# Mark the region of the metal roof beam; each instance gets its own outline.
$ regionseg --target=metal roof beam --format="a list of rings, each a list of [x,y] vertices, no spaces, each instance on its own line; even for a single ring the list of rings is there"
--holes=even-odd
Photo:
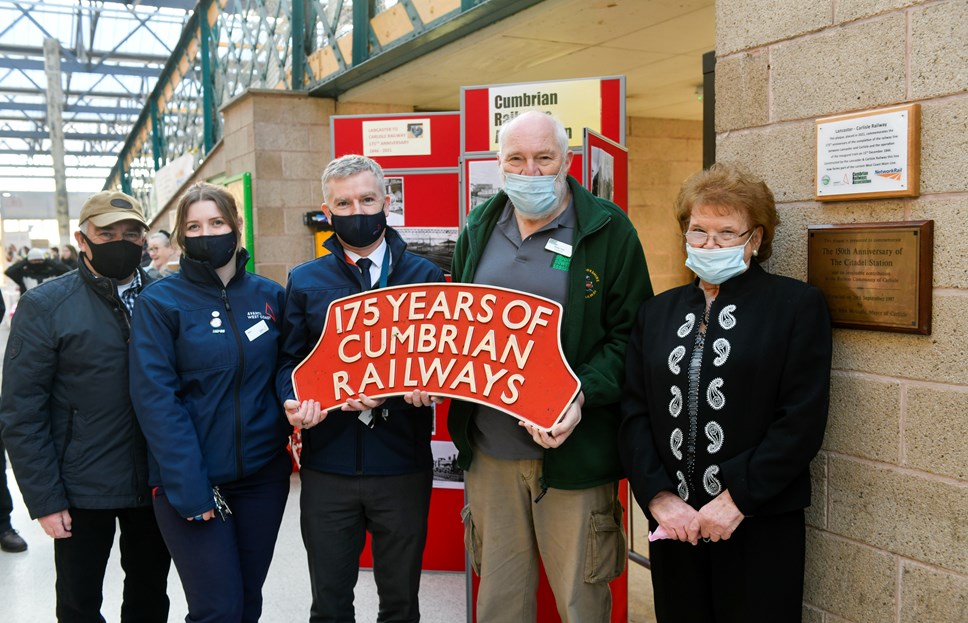
[[[87,52],[87,55],[90,60],[99,59],[108,59],[146,63],[163,64],[168,61],[168,55],[135,54],[117,51],[106,51],[92,50]],[[10,55],[20,55],[30,57],[43,58],[43,48],[34,46],[0,45],[0,53]]]
[[[83,114],[83,113],[100,114],[115,114],[136,116],[140,114],[141,109],[120,107],[100,106],[78,105],[64,105],[64,112]],[[0,102],[0,111],[5,110],[37,111],[46,112],[46,104],[32,103],[6,102]]]
[[[164,8],[190,10],[194,8],[197,0],[140,0],[139,5],[144,6],[150,6],[160,8]],[[128,5],[132,4],[131,0],[104,0],[105,4],[121,4]]]
[[[43,180],[52,179],[52,175],[32,175],[14,174],[2,173],[2,169],[0,169],[0,178],[19,179],[34,179]],[[103,175],[94,173],[89,175],[72,175],[71,179],[103,179]]]
[[[156,78],[161,74],[161,68],[155,68],[133,65],[104,64],[96,65],[74,61],[63,61],[61,65],[62,73],[90,73],[112,75],[125,75]],[[33,70],[44,71],[44,61],[29,59],[22,59],[0,58],[0,68],[10,68],[22,70]]]
[[[108,141],[123,141],[127,138],[127,134],[87,133],[75,133],[65,132],[64,136],[65,140]],[[28,131],[6,130],[0,129],[0,138],[31,139],[44,139],[49,138],[49,133],[41,131]]]
[[[117,151],[112,151],[102,152],[86,150],[65,150],[65,156],[83,156],[106,157],[117,158]],[[32,156],[49,155],[47,151],[41,151],[25,149],[10,149],[2,148],[0,151],[0,156],[7,155],[19,155]],[[22,166],[20,165],[0,165],[0,167],[7,166]],[[112,163],[105,168],[109,168],[114,165]]]
[[[121,98],[143,100],[145,96],[140,93],[117,91],[106,91],[64,90],[65,96],[79,96],[118,99]],[[27,95],[44,96],[44,91],[39,89],[24,87],[5,87],[0,84],[0,95]]]
[[[86,169],[90,169],[109,170],[113,164],[112,163],[105,165],[85,164],[75,163],[75,164],[66,164],[66,170],[77,169],[83,170]],[[20,163],[22,164],[5,165],[5,167],[23,169],[51,169],[53,165],[38,163]]]

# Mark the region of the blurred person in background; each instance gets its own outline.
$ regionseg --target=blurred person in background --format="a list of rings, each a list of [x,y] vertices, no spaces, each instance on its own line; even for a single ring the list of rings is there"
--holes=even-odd
[[[77,269],[78,259],[78,253],[76,248],[70,244],[64,244],[60,250],[60,262],[66,266],[71,270]]]
[[[147,274],[154,279],[159,279],[166,276],[172,272],[168,265],[176,251],[171,247],[170,234],[164,230],[160,231],[149,235],[147,251],[151,259],[150,263],[146,269]]]
[[[18,285],[21,294],[52,278],[56,277],[70,270],[60,262],[48,257],[42,249],[36,248],[29,250],[26,259],[19,261],[8,268],[4,273]]]

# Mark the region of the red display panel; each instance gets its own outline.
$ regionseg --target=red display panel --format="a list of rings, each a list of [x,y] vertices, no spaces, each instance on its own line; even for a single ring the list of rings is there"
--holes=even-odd
[[[435,487],[432,492],[428,526],[427,541],[423,556],[422,569],[427,570],[465,572],[466,557],[463,542],[463,525],[460,519],[460,511],[464,504],[464,488],[451,489]],[[435,432],[432,438],[436,441],[451,441],[446,424],[451,400],[446,400],[435,407]],[[361,567],[372,568],[372,554],[369,534],[367,534],[366,546],[361,557]]]
[[[332,153],[334,158],[349,154],[364,154],[365,149],[363,127],[365,122],[398,121],[430,120],[430,153],[423,155],[376,155],[370,156],[385,169],[438,168],[452,168],[458,166],[460,150],[460,114],[454,111],[444,113],[409,113],[353,116],[331,116]]]
[[[364,124],[399,121],[408,123],[429,119],[429,153],[401,155],[370,155],[383,168],[388,192],[391,196],[391,212],[388,221],[408,243],[409,249],[434,261],[448,271],[460,221],[459,155],[460,151],[460,114],[456,112],[441,113],[409,113],[331,117],[332,153],[334,157],[365,152]],[[435,457],[443,452],[444,459],[435,459],[435,485],[431,498],[427,543],[424,551],[422,569],[427,570],[464,572],[463,526],[459,513],[464,504],[463,481],[454,482],[453,470],[441,469],[439,464],[446,461],[451,443],[446,424],[450,400],[435,407],[435,426],[432,441],[435,447]],[[373,568],[369,534],[360,561],[361,567]]]
[[[459,227],[459,177],[456,171],[440,173],[395,173],[390,170],[385,170],[384,176],[394,195],[400,190],[400,209],[395,208],[399,198],[394,196],[390,214],[387,223],[397,229],[416,227]],[[399,184],[394,181],[399,179]]]
[[[611,201],[628,213],[628,152],[626,148],[586,128],[585,132],[583,185],[595,195]]]

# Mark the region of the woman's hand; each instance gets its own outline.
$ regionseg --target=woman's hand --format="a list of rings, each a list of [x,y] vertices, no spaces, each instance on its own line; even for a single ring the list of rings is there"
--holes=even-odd
[[[693,522],[703,538],[714,542],[729,539],[744,518],[742,513],[735,504],[728,490],[726,490],[701,508]]]
[[[327,412],[322,410],[318,401],[306,400],[301,403],[295,400],[285,400],[284,407],[287,418],[292,426],[298,429],[305,429],[310,428],[325,419]]]
[[[649,512],[664,529],[669,538],[690,543],[696,546],[699,536],[699,527],[697,521],[698,515],[697,511],[683,501],[679,496],[668,491],[662,491],[651,500],[648,506]]]
[[[211,509],[200,515],[193,517],[187,517],[186,519],[189,521],[201,521],[206,522],[214,518],[215,514],[215,509]]]

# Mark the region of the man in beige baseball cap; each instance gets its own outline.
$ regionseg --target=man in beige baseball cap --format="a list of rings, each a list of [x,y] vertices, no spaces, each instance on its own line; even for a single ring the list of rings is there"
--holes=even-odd
[[[81,263],[86,264],[96,275],[116,280],[120,284],[126,284],[137,275],[137,268],[141,260],[145,233],[148,227],[141,204],[135,199],[119,191],[102,191],[89,197],[82,207],[79,219],[79,231],[74,233],[82,259]]]
[[[28,290],[21,298],[9,334],[0,393],[0,416],[3,438],[29,513],[54,540],[56,611],[58,621],[104,621],[100,613],[103,577],[118,524],[120,528],[120,549],[126,576],[121,622],[165,623],[168,617],[167,578],[171,560],[155,520],[147,477],[147,448],[131,404],[128,381],[128,347],[131,315],[143,285],[150,280],[139,266],[147,225],[139,201],[119,191],[102,191],[90,197],[82,206],[76,240],[81,253],[77,270]]]

